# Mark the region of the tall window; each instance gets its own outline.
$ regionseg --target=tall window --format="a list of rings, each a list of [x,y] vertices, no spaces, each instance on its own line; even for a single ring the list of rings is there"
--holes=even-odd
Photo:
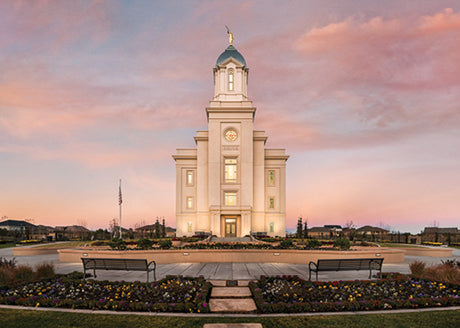
[[[224,197],[224,201],[226,206],[236,206],[237,204],[237,193],[235,192],[225,192]]]
[[[188,232],[192,232],[192,222],[188,222]]]
[[[274,209],[275,207],[275,201],[274,197],[270,197],[269,200],[269,207],[270,209]]]
[[[270,222],[270,232],[274,232],[274,222]]]
[[[236,182],[237,180],[237,160],[233,158],[227,158],[224,160],[225,170],[225,182]]]
[[[193,198],[192,196],[188,196],[186,199],[186,208],[189,209],[193,209]]]
[[[187,170],[186,175],[186,182],[187,186],[193,186],[193,171],[191,170]]]
[[[273,186],[275,182],[275,172],[273,171],[269,171],[268,178],[268,184],[271,186]]]
[[[228,72],[228,89],[229,91],[233,91],[234,89],[234,74],[233,69],[230,69]]]

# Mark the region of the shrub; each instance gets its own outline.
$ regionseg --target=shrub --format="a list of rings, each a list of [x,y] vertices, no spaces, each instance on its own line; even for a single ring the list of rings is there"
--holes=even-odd
[[[292,239],[286,239],[281,241],[279,247],[280,245],[280,248],[286,249],[291,247],[293,246],[293,242]]]
[[[165,239],[167,240],[162,240],[160,243],[160,248],[165,249],[169,249],[172,245],[172,241],[169,239]]]
[[[448,265],[438,265],[440,266],[430,267],[426,269],[423,278],[433,280],[440,281],[445,283],[460,284],[460,269],[455,268]]]
[[[93,241],[89,244],[92,246],[103,246],[107,245],[107,242],[106,241],[98,240],[97,241]]]
[[[310,248],[317,248],[321,246],[321,242],[318,240],[316,239],[312,239],[308,241],[307,247]]]
[[[337,238],[334,242],[334,247],[337,247],[341,249],[342,250],[348,250],[350,247],[350,240],[346,238]]]
[[[137,247],[144,250],[151,249],[153,245],[153,241],[149,239],[139,239],[137,243]]]
[[[55,277],[55,274],[54,265],[50,263],[43,263],[36,266],[36,279],[40,280],[43,279],[47,279]]]
[[[421,277],[424,275],[426,266],[425,262],[419,261],[415,260],[417,261],[412,262],[409,267],[412,275],[415,277]]]
[[[456,267],[460,269],[460,261],[456,261],[455,259],[450,260],[450,259],[446,260],[441,260],[441,263],[444,265],[449,266],[454,268]]]
[[[108,244],[111,248],[112,249],[121,250],[125,250],[127,248],[126,244],[122,239],[118,238],[114,238],[111,242],[108,242]]]
[[[6,258],[0,258],[0,268],[4,268],[11,269],[16,267],[16,262],[15,258],[13,258],[10,260],[9,260]]]
[[[15,282],[20,283],[27,283],[33,281],[35,274],[33,270],[28,266],[21,266],[23,265],[16,267],[13,272],[14,274],[14,278]]]
[[[8,268],[2,267],[0,267],[0,288],[2,287],[6,287],[10,285],[13,279],[13,277],[12,270]]]

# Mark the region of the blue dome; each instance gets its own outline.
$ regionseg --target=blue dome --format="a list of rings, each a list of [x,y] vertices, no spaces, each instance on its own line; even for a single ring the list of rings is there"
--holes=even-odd
[[[246,66],[246,63],[244,57],[231,45],[229,45],[225,51],[219,56],[217,60],[216,65],[217,66],[221,64],[229,58],[233,58],[239,62],[243,64],[243,66]]]

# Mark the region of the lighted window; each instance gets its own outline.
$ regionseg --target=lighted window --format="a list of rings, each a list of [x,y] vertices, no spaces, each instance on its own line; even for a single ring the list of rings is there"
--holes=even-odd
[[[273,171],[269,171],[268,178],[268,184],[272,186],[273,184],[274,186],[275,180],[275,172]]]
[[[192,196],[188,196],[186,200],[186,205],[187,209],[192,209],[193,207],[193,198]]]
[[[274,222],[270,222],[270,232],[274,232]]]
[[[225,182],[236,182],[237,180],[237,160],[235,159],[227,158],[224,160],[225,170]]]
[[[188,232],[192,232],[192,222],[188,222]]]
[[[224,201],[226,206],[236,206],[237,204],[237,193],[235,192],[225,192],[224,197],[225,198]]]
[[[186,175],[186,182],[187,186],[193,186],[193,171],[191,170],[187,170]]]
[[[228,73],[228,89],[229,91],[233,91],[234,89],[234,73],[232,69],[230,69]]]
[[[274,197],[270,197],[269,200],[269,207],[270,209],[274,209],[275,207],[275,201]]]

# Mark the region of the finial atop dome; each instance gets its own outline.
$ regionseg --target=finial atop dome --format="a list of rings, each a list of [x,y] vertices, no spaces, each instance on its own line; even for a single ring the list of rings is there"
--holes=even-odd
[[[225,26],[227,30],[228,35],[229,33],[229,45],[232,46],[233,40],[234,39],[233,34],[229,29],[227,25],[225,25]]]

